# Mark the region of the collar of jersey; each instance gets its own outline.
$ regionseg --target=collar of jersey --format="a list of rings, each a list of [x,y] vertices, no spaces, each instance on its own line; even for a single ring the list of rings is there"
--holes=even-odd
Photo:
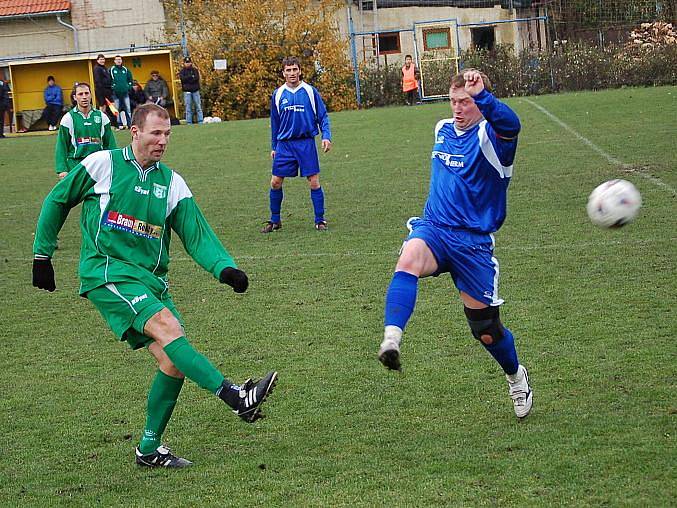
[[[139,178],[141,182],[145,182],[149,173],[154,169],[159,169],[159,162],[156,162],[144,170],[135,158],[130,144],[122,149],[122,153],[125,160],[132,163],[135,167],[139,174]]]
[[[301,81],[300,79],[299,84],[296,88],[293,89],[291,88],[285,83],[283,86],[286,90],[292,93],[295,93],[301,89],[305,88],[304,87],[305,82],[302,79]]]
[[[93,113],[94,112],[94,108],[91,109],[89,113],[89,115],[85,116],[79,109],[76,105],[71,111],[74,112],[79,113],[84,119],[88,119]]]

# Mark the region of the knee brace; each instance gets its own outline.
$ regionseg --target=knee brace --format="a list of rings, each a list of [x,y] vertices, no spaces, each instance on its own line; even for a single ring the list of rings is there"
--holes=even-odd
[[[484,335],[490,335],[492,344],[499,342],[504,337],[503,327],[499,315],[499,307],[493,307],[489,306],[482,309],[472,309],[464,306],[464,310],[470,328],[474,337],[487,345],[481,338]]]

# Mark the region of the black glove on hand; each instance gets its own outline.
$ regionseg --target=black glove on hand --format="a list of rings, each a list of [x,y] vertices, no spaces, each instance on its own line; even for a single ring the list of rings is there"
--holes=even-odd
[[[227,284],[233,288],[234,292],[239,293],[244,293],[247,289],[249,284],[247,275],[242,271],[235,268],[229,267],[222,270],[219,277],[220,282]]]
[[[33,262],[32,275],[32,285],[35,287],[52,292],[56,289],[54,270],[50,258],[40,259],[35,258]]]

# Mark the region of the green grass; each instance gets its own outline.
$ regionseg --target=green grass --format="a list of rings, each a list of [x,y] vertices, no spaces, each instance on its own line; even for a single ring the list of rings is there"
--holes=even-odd
[[[143,428],[146,392],[155,369],[149,355],[118,343],[91,304],[77,296],[78,210],[67,220],[54,261],[59,291],[50,295],[30,287],[32,234],[43,197],[55,180],[52,165],[53,136],[0,141],[1,204],[0,209],[0,505],[252,506],[577,505],[674,506],[676,495],[675,466],[676,241],[677,211],[675,196],[643,174],[676,188],[677,87],[559,95],[531,98],[606,152],[635,168],[630,172],[614,166],[523,99],[508,100],[524,123],[510,194],[508,219],[497,237],[504,322],[514,331],[521,360],[529,367],[535,393],[534,411],[524,422],[516,422],[500,370],[470,334],[455,290],[446,276],[421,282],[417,308],[405,335],[402,375],[386,372],[375,359],[382,332],[383,300],[409,216],[420,214],[427,192],[430,152],[436,120],[450,116],[448,103],[333,114],[334,150],[321,158],[330,232],[314,232],[307,183],[297,179],[286,183],[282,231],[266,236],[257,233],[268,212],[269,134],[267,120],[176,127],[165,162],[184,175],[215,230],[252,280],[249,293],[238,297],[191,262],[176,239],[173,246],[172,291],[193,343],[234,381],[277,368],[281,377],[262,422],[249,427],[231,414],[218,400],[188,382],[164,439],[173,448],[196,463],[192,469],[178,472],[137,470],[132,451]],[[585,216],[586,197],[595,185],[614,177],[628,178],[640,189],[645,203],[636,222],[620,230],[599,230]]]

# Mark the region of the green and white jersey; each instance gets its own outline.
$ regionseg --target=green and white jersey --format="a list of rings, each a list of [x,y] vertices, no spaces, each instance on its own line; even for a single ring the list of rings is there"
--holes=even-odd
[[[120,149],[99,151],[87,157],[56,185],[45,199],[38,221],[33,250],[36,257],[52,257],[57,244],[57,236],[71,208],[82,202],[81,226],[82,238],[79,272],[81,281],[80,295],[109,282],[137,281],[146,284],[157,283],[158,278],[168,287],[169,248],[172,230],[179,236],[187,252],[198,264],[217,278],[225,267],[236,267],[235,263],[205,219],[183,178],[164,164],[156,163],[145,169],[135,160],[131,146]]]
[[[68,172],[89,155],[103,149],[113,149],[117,147],[108,116],[97,110],[92,109],[86,117],[76,106],[61,118],[55,150],[55,169],[57,173]]]

